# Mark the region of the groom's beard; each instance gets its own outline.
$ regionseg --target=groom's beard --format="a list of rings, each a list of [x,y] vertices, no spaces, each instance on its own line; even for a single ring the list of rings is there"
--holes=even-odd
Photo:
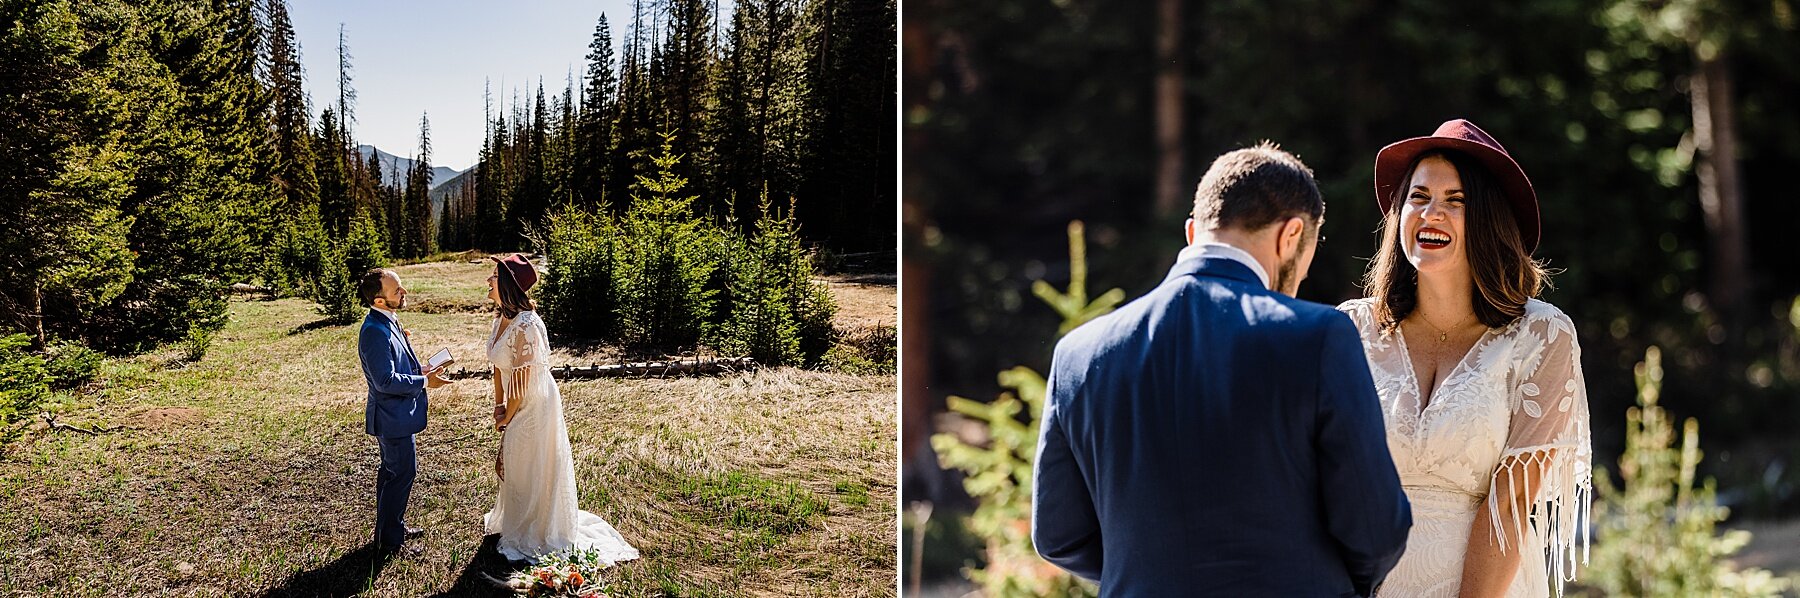
[[[1276,278],[1276,291],[1291,296],[1297,296],[1297,292],[1300,282],[1297,270],[1299,256],[1297,255],[1282,263],[1279,267]]]

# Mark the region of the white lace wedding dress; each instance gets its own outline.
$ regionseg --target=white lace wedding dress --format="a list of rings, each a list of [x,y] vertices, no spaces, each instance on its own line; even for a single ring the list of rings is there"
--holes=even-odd
[[[501,449],[505,471],[494,509],[483,517],[486,533],[500,533],[499,551],[511,560],[533,560],[556,552],[595,549],[608,563],[636,559],[640,555],[607,521],[578,507],[572,455],[559,392],[547,362],[550,351],[544,326],[534,311],[523,311],[502,331],[497,318],[486,349],[507,396],[524,400],[504,432]]]
[[[1577,557],[1585,561],[1591,485],[1591,446],[1587,400],[1575,330],[1570,320],[1555,307],[1535,299],[1528,302],[1525,315],[1507,326],[1487,331],[1443,380],[1421,410],[1421,392],[1401,332],[1384,335],[1373,317],[1372,299],[1358,299],[1339,306],[1358,326],[1383,410],[1387,442],[1413,512],[1413,524],[1403,556],[1378,590],[1381,597],[1455,597],[1459,591],[1466,548],[1476,516],[1490,517],[1500,546],[1505,550],[1523,550],[1521,564],[1506,596],[1546,596],[1573,576]],[[1489,490],[1499,478],[1523,485],[1533,508],[1503,522]]]

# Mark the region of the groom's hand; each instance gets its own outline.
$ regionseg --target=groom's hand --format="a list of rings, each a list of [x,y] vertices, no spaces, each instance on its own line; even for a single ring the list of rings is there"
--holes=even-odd
[[[442,367],[429,370],[425,373],[426,379],[426,389],[435,389],[443,386],[449,384],[449,381],[441,377]]]

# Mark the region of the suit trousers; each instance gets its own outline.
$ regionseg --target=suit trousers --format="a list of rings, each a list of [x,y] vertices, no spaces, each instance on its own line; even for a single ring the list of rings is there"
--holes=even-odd
[[[404,542],[406,529],[404,515],[416,475],[416,449],[414,435],[392,437],[379,437],[381,463],[377,479],[377,515],[374,540],[379,546],[396,547]]]

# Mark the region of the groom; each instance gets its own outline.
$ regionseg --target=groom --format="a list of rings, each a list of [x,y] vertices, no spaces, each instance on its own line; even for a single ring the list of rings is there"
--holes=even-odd
[[[1314,255],[1325,205],[1309,169],[1292,155],[1268,143],[1219,156],[1198,186],[1186,247],[1164,282],[1147,295],[1073,331],[1055,346],[1035,463],[1032,539],[1043,558],[1082,577],[1099,582],[1102,596],[1367,596],[1397,562],[1411,526],[1411,513],[1386,446],[1382,416],[1357,332],[1349,318],[1330,307],[1293,299]]]
[[[406,540],[421,535],[422,530],[405,526],[404,515],[416,472],[415,435],[426,427],[427,407],[426,389],[447,385],[437,369],[423,372],[395,312],[405,306],[407,292],[396,273],[386,269],[373,269],[364,274],[358,284],[359,298],[370,310],[359,332],[358,349],[362,370],[369,387],[366,410],[366,433],[378,437],[381,460],[377,481],[377,514],[374,541],[379,551],[390,554],[399,551]],[[409,552],[418,553],[417,547],[409,547]]]

